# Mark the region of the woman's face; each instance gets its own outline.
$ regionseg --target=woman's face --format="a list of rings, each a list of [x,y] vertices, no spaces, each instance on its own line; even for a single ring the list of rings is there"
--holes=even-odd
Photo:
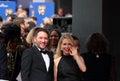
[[[56,31],[52,31],[50,35],[50,44],[54,46],[57,46],[57,44],[59,40],[59,35]]]
[[[61,44],[61,49],[64,55],[69,55],[71,52],[71,50],[70,50],[72,46],[72,43],[70,39],[65,38],[65,40],[64,38]]]

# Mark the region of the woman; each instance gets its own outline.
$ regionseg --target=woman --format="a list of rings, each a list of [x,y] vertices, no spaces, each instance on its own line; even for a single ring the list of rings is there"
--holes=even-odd
[[[14,24],[13,22],[9,21],[10,22],[5,22],[2,27],[2,31],[5,35],[6,41],[5,39],[6,47],[7,57],[7,61],[8,65],[7,63],[8,67],[9,79],[11,81],[16,81],[16,78],[20,70],[20,63],[21,59],[20,59],[22,52],[24,49],[25,48],[21,48],[23,47],[19,44],[20,38],[20,27]]]
[[[111,78],[110,74],[111,75],[110,73],[112,73],[112,69],[111,66],[113,66],[112,63],[112,58],[110,54],[108,54],[108,46],[109,42],[108,41],[104,35],[100,33],[93,33],[93,34],[89,36],[88,40],[86,42],[86,46],[87,52],[82,54],[83,58],[84,58],[87,69],[87,70],[84,74],[83,72],[84,81],[116,81],[113,79],[113,75]]]
[[[59,30],[55,29],[54,29],[50,31],[50,35],[49,40],[50,40],[49,44],[49,48],[54,54],[56,51],[57,45],[59,40],[61,36],[61,32]]]
[[[8,77],[8,73],[7,62],[7,55],[5,41],[5,33],[4,35],[1,31],[0,34],[0,81],[9,81]]]
[[[74,41],[71,35],[70,34],[66,34],[62,36],[59,41],[58,44],[56,51],[54,62],[54,81],[81,81],[80,75],[81,77],[81,71],[84,72],[86,71],[86,66],[85,66],[83,58],[79,55],[79,53],[77,49],[79,48],[74,46]]]

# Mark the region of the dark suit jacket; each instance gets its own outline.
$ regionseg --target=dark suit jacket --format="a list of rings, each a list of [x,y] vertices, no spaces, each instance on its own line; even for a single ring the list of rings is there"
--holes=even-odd
[[[8,74],[7,61],[7,54],[5,49],[5,45],[2,43],[0,43],[0,79],[2,79],[7,80],[8,78]]]
[[[39,51],[37,47],[35,46],[32,47],[27,49],[23,52],[22,56],[21,71],[22,81],[53,81],[53,63],[54,65],[53,58],[53,54],[52,52],[48,52],[48,55],[50,59],[50,65],[48,73],[47,71],[44,60],[41,53]]]

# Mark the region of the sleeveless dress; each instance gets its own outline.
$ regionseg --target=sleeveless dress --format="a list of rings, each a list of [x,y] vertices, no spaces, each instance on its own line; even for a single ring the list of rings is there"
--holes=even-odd
[[[68,55],[67,56],[63,55],[59,62],[58,67],[57,80],[58,81],[81,81],[81,72],[76,62],[73,58],[72,56]]]

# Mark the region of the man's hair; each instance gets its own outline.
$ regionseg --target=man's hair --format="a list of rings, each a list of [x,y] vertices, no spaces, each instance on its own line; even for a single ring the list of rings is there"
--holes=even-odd
[[[48,38],[49,37],[49,33],[48,30],[45,29],[40,27],[40,28],[36,30],[33,34],[33,36],[35,36],[39,33],[38,32],[42,31],[48,34]]]

